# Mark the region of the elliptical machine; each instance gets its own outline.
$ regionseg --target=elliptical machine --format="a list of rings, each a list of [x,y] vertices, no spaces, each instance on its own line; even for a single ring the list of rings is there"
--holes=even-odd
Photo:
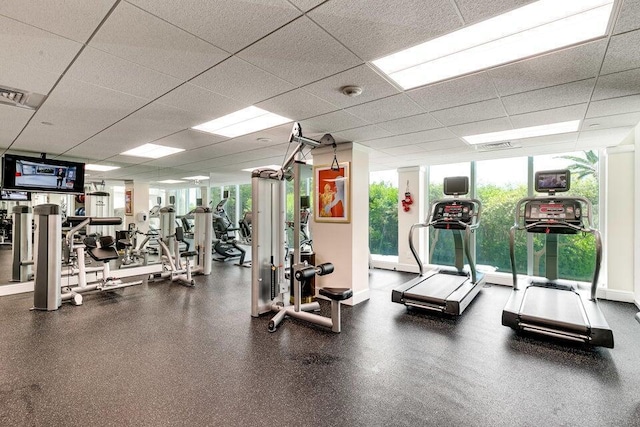
[[[228,201],[228,198],[224,198],[215,206],[213,213],[213,227],[216,239],[213,248],[216,253],[213,257],[214,260],[223,262],[244,256],[246,251],[236,245],[236,233],[240,229],[234,227],[225,210],[225,206]]]

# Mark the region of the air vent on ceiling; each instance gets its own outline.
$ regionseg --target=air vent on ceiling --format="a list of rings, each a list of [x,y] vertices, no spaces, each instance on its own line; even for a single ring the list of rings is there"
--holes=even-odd
[[[520,146],[515,145],[508,141],[504,142],[501,142],[481,144],[475,146],[477,151],[491,151],[504,150],[509,149],[520,148]]]
[[[34,110],[38,108],[44,100],[45,96],[40,94],[30,92],[18,89],[0,86],[0,104],[2,104],[25,108]]]

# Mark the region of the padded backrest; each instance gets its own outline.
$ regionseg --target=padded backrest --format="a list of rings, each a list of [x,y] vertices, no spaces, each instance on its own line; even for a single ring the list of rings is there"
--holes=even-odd
[[[100,246],[101,248],[105,248],[111,246],[113,246],[115,242],[113,236],[101,236],[99,239]]]
[[[182,227],[176,227],[175,230],[175,237],[177,241],[183,242],[184,240],[184,231]]]
[[[97,246],[97,242],[95,237],[93,236],[88,236],[83,239],[83,241],[84,245],[89,248],[96,248]]]

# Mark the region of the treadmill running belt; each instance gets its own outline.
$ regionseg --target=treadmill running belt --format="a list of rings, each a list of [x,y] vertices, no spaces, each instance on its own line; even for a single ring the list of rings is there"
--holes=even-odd
[[[470,279],[466,276],[462,276],[446,274],[434,274],[418,284],[404,292],[404,298],[428,302],[443,303],[447,298],[450,295],[463,284]]]
[[[520,318],[521,322],[548,326],[584,334],[588,334],[590,326],[582,305],[581,297],[577,294],[571,291],[540,287],[531,286],[527,288],[520,312]]]

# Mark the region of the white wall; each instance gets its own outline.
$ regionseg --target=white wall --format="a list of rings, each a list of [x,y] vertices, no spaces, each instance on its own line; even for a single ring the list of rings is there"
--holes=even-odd
[[[636,172],[634,178],[634,187],[635,205],[634,222],[636,225],[634,232],[634,270],[633,274],[635,294],[635,300],[636,304],[640,309],[640,173]],[[634,171],[640,171],[640,125],[635,127],[634,136],[635,153],[634,160],[635,166]]]
[[[408,232],[413,224],[424,222],[425,218],[425,197],[424,172],[423,168],[416,166],[417,167],[403,168],[398,169],[398,228],[399,232],[398,239],[398,270],[405,271],[414,271],[417,267],[415,259],[410,250]],[[423,264],[426,262],[425,243],[425,237],[426,233],[424,228],[420,228],[414,231],[414,245]],[[405,193],[407,186],[407,182],[413,200],[409,212],[405,212],[401,202],[405,197]]]

